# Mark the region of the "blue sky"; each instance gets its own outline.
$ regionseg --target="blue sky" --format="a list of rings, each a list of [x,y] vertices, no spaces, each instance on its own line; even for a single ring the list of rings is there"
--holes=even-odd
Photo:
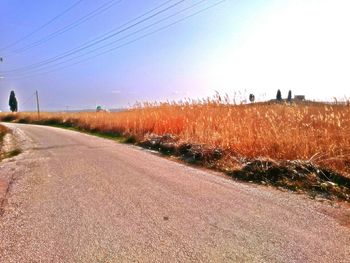
[[[69,65],[77,60],[67,61],[68,57],[36,69],[30,66],[73,49],[106,33],[166,1],[157,0],[139,1],[84,0],[65,14],[41,30],[13,46],[5,48],[10,44],[34,31],[77,1],[72,0],[46,1],[1,0],[0,5],[0,56],[4,59],[0,66],[0,91],[0,110],[7,110],[7,103],[10,90],[15,90],[19,101],[20,110],[33,110],[36,105],[32,93],[39,90],[43,110],[92,108],[99,104],[107,108],[125,107],[139,101],[153,101],[176,100],[187,98],[201,98],[213,95],[216,90],[239,100],[245,99],[249,93],[254,93],[260,100],[273,98],[278,88],[282,90],[282,95],[286,96],[289,89],[295,94],[304,94],[310,99],[328,100],[350,96],[350,54],[349,17],[350,3],[345,0],[264,0],[239,1],[227,0],[214,7],[164,30],[129,44],[114,51],[59,70],[44,74],[50,70]],[[98,48],[104,44],[125,36],[166,17],[200,2],[200,4],[157,25],[118,42],[114,46],[124,44],[146,33],[176,21],[214,4],[220,0],[194,1],[181,1],[170,1],[157,11],[179,2],[175,7],[123,32],[109,40],[84,51]],[[61,35],[28,49],[24,48],[81,18],[108,2],[112,4],[111,8]],[[107,49],[87,53],[86,58]],[[22,67],[28,68],[12,72],[7,71]]]

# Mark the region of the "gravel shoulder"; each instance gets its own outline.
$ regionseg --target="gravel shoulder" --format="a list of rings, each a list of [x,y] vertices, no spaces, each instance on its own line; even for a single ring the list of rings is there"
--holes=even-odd
[[[10,161],[17,161],[14,157],[22,152],[22,144],[24,148],[25,142],[20,140],[22,140],[25,138],[21,135],[21,131],[18,129],[12,130],[8,129],[4,126],[1,126],[0,128],[3,128],[4,132],[1,136],[0,141],[0,162],[5,162],[4,160],[10,158]],[[6,205],[7,200],[7,196],[9,192],[14,179],[13,177],[13,173],[9,172],[3,173],[0,172],[0,217],[4,213],[4,209]]]

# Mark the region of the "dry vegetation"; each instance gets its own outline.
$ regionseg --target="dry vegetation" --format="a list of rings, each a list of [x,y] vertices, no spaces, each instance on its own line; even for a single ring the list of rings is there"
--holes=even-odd
[[[5,135],[8,131],[8,129],[4,126],[0,125],[0,160],[2,159],[3,155],[2,149],[3,147],[2,148],[3,144],[3,139]]]
[[[205,153],[209,153],[209,157],[216,160],[214,166],[227,171],[235,169],[245,163],[263,159],[275,162],[285,162],[291,160],[299,160],[338,172],[349,177],[350,171],[350,107],[346,105],[304,104],[263,104],[233,105],[218,96],[213,99],[175,103],[149,104],[139,105],[130,110],[116,113],[44,113],[39,122],[35,113],[22,113],[14,115],[0,114],[0,119],[29,123],[34,122],[45,124],[58,124],[72,126],[82,130],[112,134],[117,134],[132,138],[137,142],[147,146],[160,145],[159,141],[163,138],[168,150],[183,153],[188,148],[196,149],[201,151],[200,155],[205,159]],[[158,137],[158,141],[153,140]]]
[[[1,125],[0,126],[0,145],[1,147],[3,137],[4,137],[8,130],[7,129],[7,128]]]

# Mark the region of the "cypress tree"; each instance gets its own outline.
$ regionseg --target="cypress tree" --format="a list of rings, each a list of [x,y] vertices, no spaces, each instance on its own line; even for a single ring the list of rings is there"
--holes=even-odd
[[[11,91],[9,99],[9,103],[10,109],[12,112],[17,112],[18,108],[18,105],[17,100],[15,94],[15,92],[13,91]]]
[[[291,102],[292,100],[292,92],[290,89],[288,93],[288,99],[287,97],[288,102]]]
[[[282,98],[281,91],[278,89],[276,97],[277,102],[278,101],[282,101]]]

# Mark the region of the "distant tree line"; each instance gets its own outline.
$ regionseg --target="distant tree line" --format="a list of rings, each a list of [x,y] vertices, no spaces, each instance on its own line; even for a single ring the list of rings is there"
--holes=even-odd
[[[277,91],[276,98],[276,99],[278,102],[282,102],[283,101],[282,94],[279,88]],[[287,102],[291,103],[292,101],[292,92],[293,91],[289,90],[288,95],[286,101],[287,99]],[[252,104],[255,100],[255,95],[251,93],[250,95],[249,93],[249,100]]]

